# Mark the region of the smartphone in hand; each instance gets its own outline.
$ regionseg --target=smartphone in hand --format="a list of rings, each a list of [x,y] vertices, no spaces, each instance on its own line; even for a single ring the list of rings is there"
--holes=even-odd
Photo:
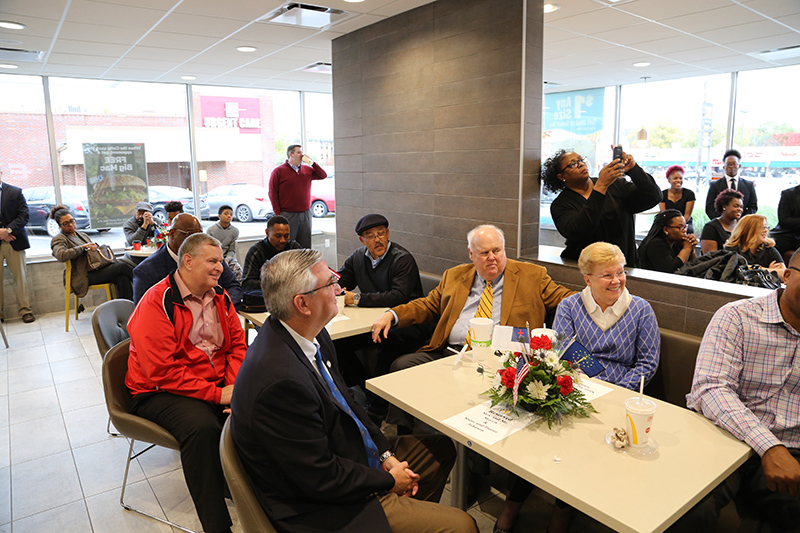
[[[623,154],[623,150],[621,146],[615,146],[613,149],[613,155],[612,160],[618,160],[622,163]]]

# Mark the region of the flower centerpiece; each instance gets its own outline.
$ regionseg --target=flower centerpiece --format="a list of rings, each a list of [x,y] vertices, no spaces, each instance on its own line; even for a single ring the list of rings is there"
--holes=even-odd
[[[159,248],[167,242],[169,230],[169,225],[166,223],[158,223],[154,221],[154,227],[155,233],[154,237],[150,241],[151,245]]]
[[[530,337],[530,344],[523,342],[528,339],[522,336],[523,352],[506,352],[501,357],[502,368],[497,371],[491,388],[483,394],[489,394],[493,406],[503,403],[508,405],[516,413],[518,406],[544,417],[551,428],[554,423],[560,424],[564,416],[570,415],[585,418],[597,412],[580,390],[573,387],[581,382],[580,370],[570,362],[561,358],[571,342],[565,342],[562,336],[557,335],[555,343],[546,335]]]

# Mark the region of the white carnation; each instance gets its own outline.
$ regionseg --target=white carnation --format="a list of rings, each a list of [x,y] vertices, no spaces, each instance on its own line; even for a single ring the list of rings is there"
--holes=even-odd
[[[555,352],[550,351],[544,356],[544,361],[548,367],[554,370],[557,370],[562,366],[559,364],[560,358]]]
[[[511,353],[507,352],[502,352],[502,354],[499,358],[499,363],[502,368],[506,362],[509,358]]]
[[[493,380],[492,385],[493,388],[498,389],[502,386],[502,381],[501,374],[499,373],[495,373]]]
[[[537,380],[533,380],[527,387],[527,391],[530,398],[534,400],[544,400],[547,396],[547,392],[551,385],[547,385]]]

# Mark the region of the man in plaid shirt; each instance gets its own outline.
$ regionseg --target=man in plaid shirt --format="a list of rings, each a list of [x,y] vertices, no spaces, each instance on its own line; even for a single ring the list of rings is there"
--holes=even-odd
[[[736,496],[741,494],[771,524],[774,531],[798,531],[800,525],[800,370],[800,254],[795,254],[784,274],[785,289],[779,289],[765,296],[732,302],[718,310],[706,330],[699,352],[691,392],[687,396],[687,406],[699,412],[750,446],[757,453],[721,484],[675,525],[675,529],[695,531],[713,531],[720,509]]]

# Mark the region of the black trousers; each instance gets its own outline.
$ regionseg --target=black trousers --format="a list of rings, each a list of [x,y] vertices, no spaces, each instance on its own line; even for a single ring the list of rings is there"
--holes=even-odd
[[[203,529],[207,533],[217,533],[230,528],[232,524],[225,501],[225,482],[219,455],[219,446],[221,430],[227,415],[222,412],[223,407],[196,399],[163,392],[136,395],[131,406],[132,413],[157,423],[169,431],[180,444],[181,461],[185,479]]]
[[[132,269],[130,265],[124,262],[117,261],[97,270],[88,272],[88,280],[90,285],[109,283],[114,283],[117,298],[133,300],[132,279]]]
[[[759,455],[754,455],[667,530],[671,533],[680,532],[714,532],[721,510],[733,499],[744,502],[764,520],[770,524],[772,531],[784,533],[800,531],[800,499],[787,493],[769,491]],[[788,449],[792,456],[800,462],[800,449]]]

